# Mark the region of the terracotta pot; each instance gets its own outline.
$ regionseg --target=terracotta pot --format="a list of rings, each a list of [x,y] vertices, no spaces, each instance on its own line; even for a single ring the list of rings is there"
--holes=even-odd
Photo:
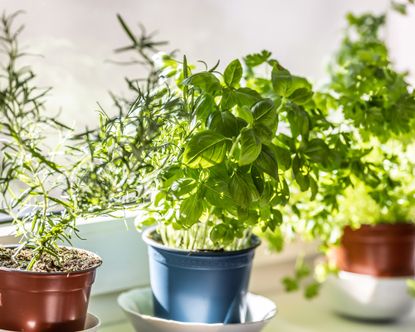
[[[71,332],[84,330],[91,288],[95,278],[96,270],[98,266],[91,269],[74,273],[44,273],[6,269],[0,269],[0,329],[30,332]]]
[[[357,273],[381,277],[390,277],[415,276],[415,224],[399,223],[397,224],[380,224],[372,226],[364,225],[361,228],[354,230],[349,227],[345,227],[340,247],[335,249],[335,258],[337,266],[340,270]]]

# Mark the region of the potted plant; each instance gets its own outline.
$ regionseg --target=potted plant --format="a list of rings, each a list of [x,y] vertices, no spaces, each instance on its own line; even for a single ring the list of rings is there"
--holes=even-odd
[[[293,75],[272,58],[268,51],[245,57],[245,71],[239,59],[232,61],[223,72],[218,72],[218,65],[198,72],[188,63],[185,56],[181,62],[172,55],[156,55],[155,62],[159,65],[160,85],[175,101],[161,102],[158,114],[159,133],[152,141],[151,154],[147,154],[151,170],[146,173],[142,181],[146,183],[149,199],[141,208],[143,213],[136,219],[140,227],[154,225],[142,234],[149,247],[151,283],[156,315],[163,318],[189,322],[224,323],[240,322],[244,320],[247,289],[254,250],[260,242],[254,232],[276,231],[283,222],[282,208],[289,204],[290,191],[310,192],[312,199],[318,192],[317,176],[323,170],[328,171],[343,162],[344,155],[338,154],[337,149],[347,149],[347,144],[334,134],[330,135],[331,125],[312,101],[313,92],[310,83],[303,78]],[[127,49],[135,49],[141,41],[125,26],[132,43]],[[268,74],[262,77],[259,73],[266,67]]]
[[[16,235],[20,237],[20,245],[0,247],[0,328],[15,331],[76,331],[84,329],[90,292],[95,276],[95,272],[102,260],[93,253],[78,249],[58,245],[61,241],[69,243],[71,236],[77,235],[76,218],[84,212],[77,207],[77,199],[72,190],[70,176],[59,152],[60,146],[55,150],[49,149],[46,136],[54,137],[67,128],[51,116],[44,115],[43,107],[48,89],[42,90],[34,85],[35,74],[30,68],[20,63],[26,54],[20,51],[17,39],[23,28],[13,29],[13,23],[19,12],[9,16],[5,14],[1,17],[1,32],[0,45],[5,62],[1,66],[2,73],[0,77],[1,157],[0,178],[1,212],[10,216],[17,230]]]
[[[349,185],[337,191],[335,208],[328,207],[323,200],[325,191],[333,191],[330,187],[322,185],[322,196],[318,196],[316,202],[302,205],[305,214],[302,221],[297,224],[297,230],[308,237],[322,239],[333,268],[351,273],[346,278],[358,278],[353,282],[361,284],[369,280],[380,284],[397,281],[398,292],[388,287],[384,288],[389,297],[382,303],[369,303],[375,310],[367,311],[368,301],[358,302],[363,293],[347,297],[356,300],[350,305],[336,306],[337,310],[351,316],[378,319],[398,318],[410,310],[412,301],[407,300],[405,287],[399,287],[408,278],[412,279],[415,275],[415,246],[414,203],[415,195],[414,180],[413,137],[415,121],[415,92],[406,79],[407,74],[396,71],[393,67],[384,41],[381,37],[381,31],[386,19],[385,15],[364,14],[359,16],[349,14],[347,18],[349,26],[340,48],[330,69],[330,79],[327,85],[317,97],[316,102],[320,107],[337,116],[340,128],[352,134],[351,146],[366,152],[361,158],[371,170],[370,176],[357,176],[345,173],[331,174],[321,181],[328,183],[347,180]],[[373,288],[382,292],[383,287],[376,284]],[[394,302],[393,295],[399,298],[402,303]],[[356,168],[356,164],[349,164],[350,171]],[[373,299],[383,295],[376,294]],[[336,242],[338,247],[332,248]],[[343,271],[340,277],[346,275]]]

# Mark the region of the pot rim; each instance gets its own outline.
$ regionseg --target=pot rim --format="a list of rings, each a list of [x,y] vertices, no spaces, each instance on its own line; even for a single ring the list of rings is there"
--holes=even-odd
[[[157,230],[157,225],[146,228],[142,233],[142,238],[145,243],[150,246],[160,249],[168,251],[182,254],[186,254],[194,256],[202,256],[200,257],[209,256],[216,256],[220,257],[221,256],[242,254],[250,251],[257,248],[261,244],[261,240],[256,234],[252,234],[253,243],[250,247],[242,249],[229,251],[211,251],[189,250],[183,249],[170,247],[156,241],[149,236]]]
[[[101,266],[103,262],[102,258],[94,252],[81,248],[73,247],[71,246],[61,245],[58,247],[62,248],[75,249],[86,253],[91,256],[98,258],[100,262],[94,266],[87,269],[77,271],[63,272],[43,272],[23,270],[12,268],[0,267],[0,271],[10,272],[17,273],[21,273],[29,275],[55,276],[59,275],[64,276],[82,274],[90,272],[95,270]],[[19,244],[10,244],[2,246],[5,248],[15,248],[19,246]]]
[[[356,232],[360,230],[363,231],[367,230],[368,231],[380,231],[386,229],[401,229],[408,228],[415,229],[415,222],[411,221],[398,221],[394,222],[380,222],[372,224],[368,223],[367,224],[363,223],[361,223],[358,227],[354,227],[350,225],[345,225],[342,230],[347,230]]]

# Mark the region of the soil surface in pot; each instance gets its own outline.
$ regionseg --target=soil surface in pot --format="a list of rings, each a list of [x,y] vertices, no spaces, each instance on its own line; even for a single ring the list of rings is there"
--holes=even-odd
[[[38,262],[36,262],[31,271],[35,272],[53,273],[78,272],[88,270],[98,266],[102,263],[101,259],[97,256],[91,253],[75,248],[60,247],[58,250],[58,259],[54,256],[48,253],[44,253],[41,257]],[[0,268],[14,269],[19,270],[26,270],[35,253],[30,249],[24,249],[17,252],[17,248],[0,247]]]

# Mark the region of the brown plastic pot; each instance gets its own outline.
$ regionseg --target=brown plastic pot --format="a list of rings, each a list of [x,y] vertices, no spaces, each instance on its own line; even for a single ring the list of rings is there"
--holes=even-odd
[[[0,329],[15,331],[36,332],[70,332],[79,331],[84,329],[86,319],[91,287],[95,279],[96,270],[98,266],[88,270],[71,273],[43,273],[0,268]]]
[[[345,227],[340,247],[335,249],[335,258],[337,266],[340,270],[380,277],[394,277],[415,276],[415,225],[406,223],[398,223],[396,224],[380,224],[372,226],[364,225],[361,228],[354,230],[349,227]]]

